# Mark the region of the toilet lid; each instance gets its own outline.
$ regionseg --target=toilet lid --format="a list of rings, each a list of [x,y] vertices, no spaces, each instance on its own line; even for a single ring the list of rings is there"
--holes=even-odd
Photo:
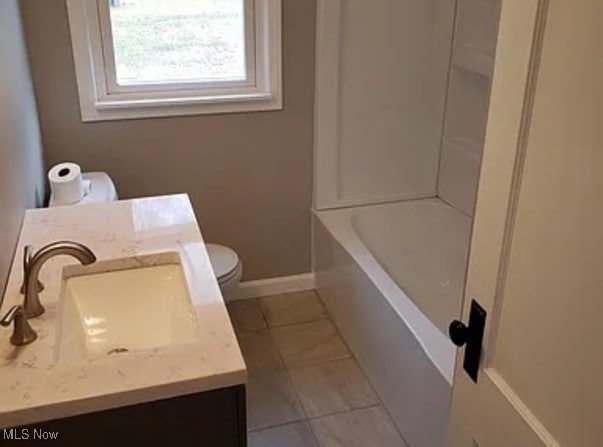
[[[206,244],[206,248],[215,274],[218,280],[230,275],[234,271],[239,267],[239,258],[235,251],[225,246],[214,244]]]

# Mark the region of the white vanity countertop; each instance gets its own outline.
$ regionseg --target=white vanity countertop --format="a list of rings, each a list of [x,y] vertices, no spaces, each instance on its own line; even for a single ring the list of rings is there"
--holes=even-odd
[[[71,257],[59,256],[51,259],[42,268],[40,278],[46,288],[39,296],[47,312],[29,322],[40,337],[30,345],[18,348],[8,343],[12,329],[0,329],[0,428],[12,427],[150,401],[242,384],[246,382],[246,368],[209,260],[188,195],[173,195],[100,204],[89,204],[27,211],[1,310],[2,316],[11,306],[24,302],[19,290],[22,280],[22,248],[28,244],[37,249],[48,243],[60,240],[69,240],[86,244],[101,261],[169,251],[179,253],[187,278],[198,326],[199,341],[189,344],[129,352],[71,363],[56,362],[55,353],[59,298],[63,266],[78,262]]]

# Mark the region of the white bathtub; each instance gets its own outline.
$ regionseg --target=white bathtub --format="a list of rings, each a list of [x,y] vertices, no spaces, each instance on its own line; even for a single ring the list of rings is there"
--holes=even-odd
[[[317,289],[328,310],[410,447],[437,447],[445,445],[445,441],[455,357],[455,348],[440,328],[446,321],[446,312],[459,313],[454,306],[460,307],[470,229],[470,219],[437,199],[420,200],[316,212],[314,220],[314,261],[317,278]],[[404,290],[408,290],[422,307],[436,311],[438,326],[420,309]],[[437,304],[445,300],[449,310],[438,311]]]

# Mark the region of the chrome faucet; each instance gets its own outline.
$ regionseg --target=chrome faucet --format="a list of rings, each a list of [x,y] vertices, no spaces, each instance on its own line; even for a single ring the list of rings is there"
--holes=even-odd
[[[84,265],[88,265],[96,262],[96,257],[92,251],[87,247],[79,243],[68,241],[59,241],[47,245],[39,249],[35,254],[31,255],[33,251],[30,245],[25,247],[24,268],[24,281],[22,289],[24,296],[23,310],[26,318],[33,318],[42,314],[45,310],[39,299],[39,293],[43,287],[38,280],[38,276],[41,269],[45,262],[54,257],[60,255],[69,255],[76,258]]]

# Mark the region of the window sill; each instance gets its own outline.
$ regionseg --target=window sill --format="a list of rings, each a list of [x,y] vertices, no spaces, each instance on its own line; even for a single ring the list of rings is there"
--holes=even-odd
[[[283,109],[281,96],[264,93],[255,93],[219,96],[166,98],[156,99],[110,99],[95,101],[91,107],[82,108],[82,120],[86,122],[151,118],[196,115],[221,114],[279,110]]]

